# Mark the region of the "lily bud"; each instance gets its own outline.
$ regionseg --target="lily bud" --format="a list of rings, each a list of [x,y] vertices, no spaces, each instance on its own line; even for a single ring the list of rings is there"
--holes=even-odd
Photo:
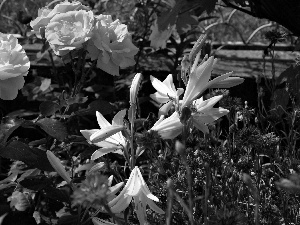
[[[175,144],[175,148],[176,152],[180,155],[183,155],[185,152],[185,148],[184,144],[183,144],[179,141],[177,140]]]
[[[206,40],[207,35],[205,33],[204,35],[200,35],[200,36],[197,41],[194,45],[189,55],[189,61],[192,62],[203,46]]]
[[[105,127],[91,135],[90,137],[90,141],[93,143],[99,142],[104,140],[109,137],[125,129],[125,127],[121,125],[111,125],[113,126],[109,126]]]
[[[131,105],[136,104],[136,100],[138,92],[142,78],[142,74],[141,73],[137,73],[133,79],[132,82],[130,89],[130,103]]]
[[[49,161],[52,166],[59,175],[68,183],[72,182],[70,177],[66,171],[64,167],[60,161],[59,158],[56,157],[51,151],[47,150],[46,154]]]

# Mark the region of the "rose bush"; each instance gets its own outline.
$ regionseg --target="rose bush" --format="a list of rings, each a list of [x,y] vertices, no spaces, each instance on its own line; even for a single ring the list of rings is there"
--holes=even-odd
[[[129,33],[125,24],[121,24],[119,20],[113,21],[110,15],[100,15],[95,17],[96,21],[92,38],[89,40],[88,44],[87,49],[92,60],[97,60],[97,67],[112,75],[119,75],[119,67],[124,68],[135,64],[134,55],[138,52],[138,48],[133,45],[131,37]]]
[[[26,76],[30,67],[30,63],[28,58],[23,48],[18,42],[17,38],[10,34],[6,34],[0,33],[0,98],[6,100],[11,100],[15,99],[17,95],[19,90],[24,86],[24,80],[23,76]]]
[[[53,9],[49,9],[48,7],[44,7],[38,10],[38,17],[30,23],[30,25],[35,32],[40,32],[42,36],[45,30],[45,28],[49,23],[52,18],[56,15],[61,13],[65,13],[71,11],[75,11],[84,10],[88,11],[90,9],[89,8],[76,1],[72,2],[71,3],[67,1],[66,1],[56,5]]]
[[[94,20],[94,16],[92,11],[87,11],[81,10],[79,11],[70,11],[65,13],[61,13],[54,16],[50,21],[46,27],[45,36],[51,47],[54,51],[55,54],[61,56],[66,55],[70,51],[82,47],[82,44],[86,42],[90,38],[92,33]]]

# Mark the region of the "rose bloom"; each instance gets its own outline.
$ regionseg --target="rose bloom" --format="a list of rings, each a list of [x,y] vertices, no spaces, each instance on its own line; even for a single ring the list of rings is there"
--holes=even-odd
[[[65,13],[71,11],[75,11],[84,10],[88,11],[90,9],[79,2],[78,1],[70,2],[66,1],[56,5],[53,9],[50,9],[46,7],[44,7],[38,10],[38,17],[30,23],[30,25],[35,32],[39,32],[43,35],[45,28],[53,17],[58,14],[61,13]]]
[[[50,21],[46,27],[45,36],[51,47],[54,51],[55,54],[61,56],[66,55],[70,51],[82,47],[82,44],[88,40],[91,36],[93,28],[94,18],[93,12],[91,11],[79,10],[81,11],[71,11],[64,13],[60,13],[54,16]]]
[[[18,42],[17,38],[10,34],[6,34],[0,33],[0,98],[6,100],[11,100],[15,99],[17,95],[19,90],[24,86],[24,80],[23,76],[26,76],[30,67],[30,63],[28,58],[23,48]]]
[[[138,52],[138,48],[134,46],[132,42],[131,35],[128,33],[127,26],[123,24],[121,24],[119,20],[112,21],[111,15],[100,15],[96,17],[96,22],[93,35],[88,44],[87,49],[92,60],[97,60],[97,67],[108,73],[112,75],[119,75],[119,67],[124,68],[135,64],[134,55]]]

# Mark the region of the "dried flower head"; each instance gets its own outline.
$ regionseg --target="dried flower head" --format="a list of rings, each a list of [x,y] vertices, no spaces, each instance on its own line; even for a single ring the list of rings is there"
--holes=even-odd
[[[285,31],[277,30],[270,30],[272,31],[267,31],[265,34],[265,38],[271,42],[272,43],[283,42],[287,37],[287,33],[283,32]]]
[[[72,198],[73,196],[73,205],[77,205],[79,204],[84,206],[85,207],[89,205],[103,205],[103,203],[107,201],[106,200],[108,192],[108,181],[107,177],[97,173],[93,173],[89,175],[86,178],[74,192]]]

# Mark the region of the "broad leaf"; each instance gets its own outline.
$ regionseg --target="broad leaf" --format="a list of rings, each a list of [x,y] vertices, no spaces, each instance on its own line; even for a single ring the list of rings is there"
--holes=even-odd
[[[7,146],[0,144],[0,156],[11,159],[21,161],[30,166],[46,171],[54,171],[54,170],[48,160],[46,154],[46,152],[36,148],[31,148],[26,144],[22,142],[15,140],[10,142],[6,145]]]
[[[45,101],[40,104],[39,109],[42,115],[45,116],[50,116],[54,114],[61,108],[60,105],[54,102],[50,101]]]
[[[48,134],[53,137],[61,141],[62,141],[67,137],[68,133],[67,134],[67,129],[64,124],[57,120],[48,118],[44,118],[35,123]]]
[[[52,180],[43,175],[38,175],[40,176],[30,176],[25,178],[24,180],[20,181],[20,184],[25,188],[35,191],[39,191],[43,189],[48,186],[51,186],[52,184]]]

